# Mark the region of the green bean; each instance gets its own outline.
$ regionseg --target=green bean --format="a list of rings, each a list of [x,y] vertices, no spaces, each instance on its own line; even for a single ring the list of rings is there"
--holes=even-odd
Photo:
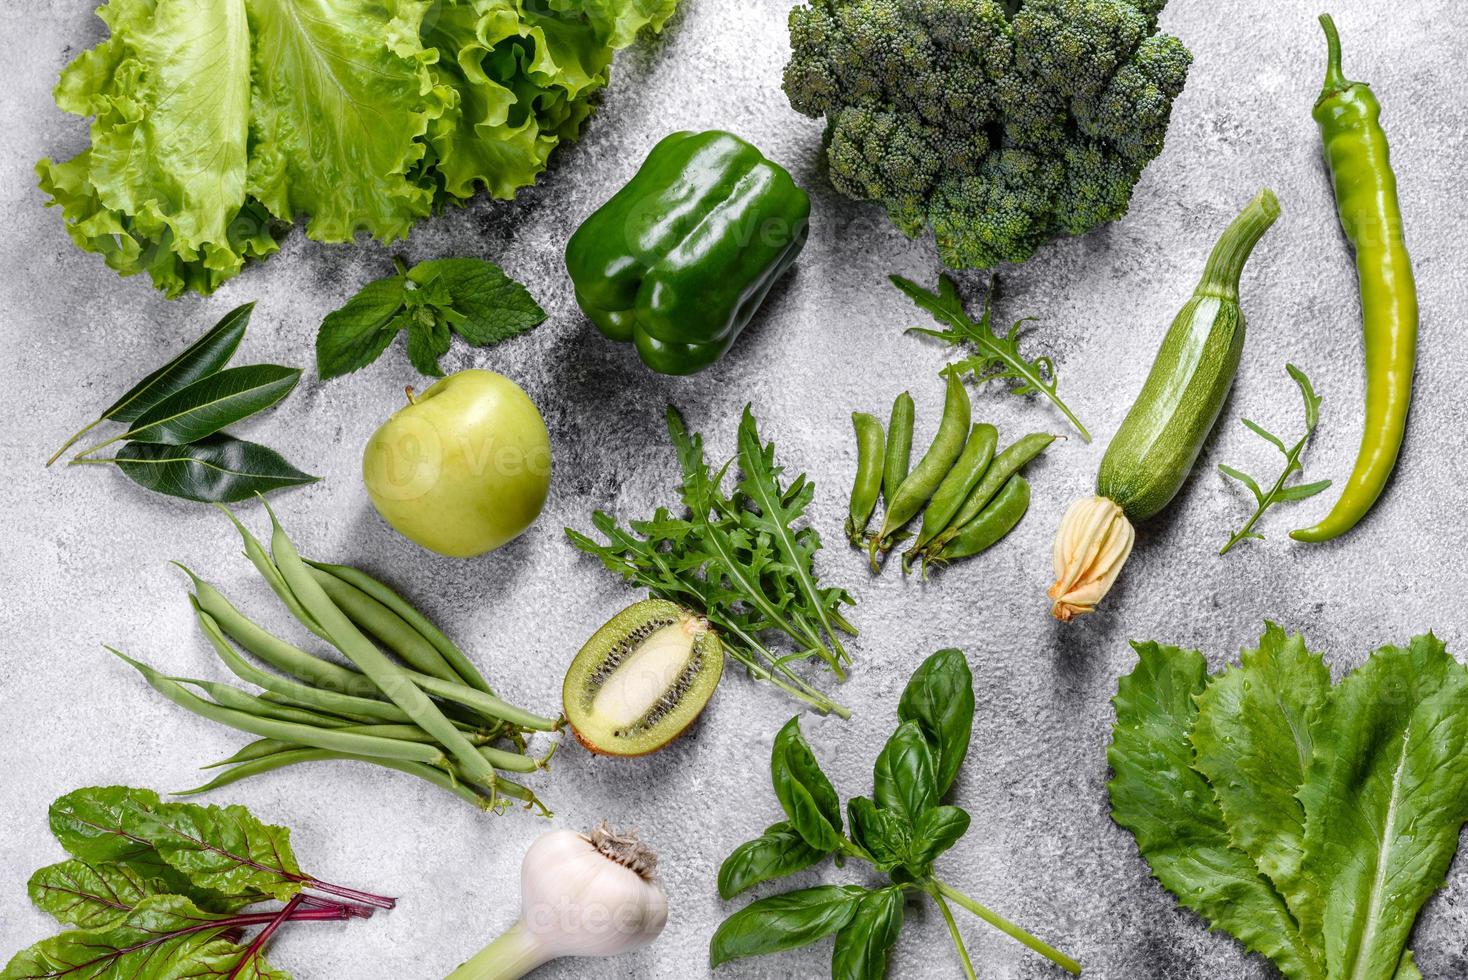
[[[466,654],[414,607],[389,587],[361,570],[348,566],[314,562],[308,562],[312,567],[328,572],[360,590],[390,609],[421,634],[457,672],[464,683],[486,694],[494,693],[480,672]]]
[[[487,726],[478,714],[453,703],[447,703],[440,706],[455,727],[460,731],[470,735],[512,738],[515,731],[501,721]],[[278,693],[266,690],[259,695],[260,699],[272,703],[311,709],[308,704]],[[351,725],[368,724],[354,719],[347,719]],[[461,710],[468,721],[455,716]]]
[[[209,583],[201,579],[185,566],[175,562],[193,581],[196,605],[210,616],[226,636],[269,665],[313,686],[363,697],[376,697],[379,693],[368,678],[356,671],[324,659],[279,638],[251,620]]]
[[[328,750],[308,748],[290,750],[240,764],[198,787],[172,794],[176,796],[198,795],[242,780],[301,763],[337,760],[368,762],[414,775],[454,794],[483,810],[490,810],[493,804],[490,797],[482,796],[441,769],[415,762],[375,758]]]
[[[213,618],[196,605],[196,618],[220,658],[228,669],[241,679],[267,690],[286,695],[314,710],[324,710],[346,718],[363,721],[408,722],[413,721],[402,708],[390,702],[350,695],[312,686],[259,669],[238,654]]]
[[[1057,437],[1047,433],[1033,433],[1023,437],[1007,447],[995,457],[984,477],[968,496],[963,505],[944,530],[930,542],[926,550],[930,556],[936,555],[959,533],[962,528],[975,520],[1011,477],[1053,443]]]
[[[224,707],[278,720],[329,728],[343,728],[353,724],[349,719],[331,717],[298,707],[275,704],[227,684],[198,679],[179,677],[168,677],[172,681],[197,687],[205,692],[218,704]]]
[[[860,545],[881,492],[885,454],[885,438],[881,422],[869,413],[855,412],[851,416],[856,435],[858,453],[856,473],[849,503],[849,514],[845,527],[848,538],[855,547]]]
[[[393,759],[437,765],[446,762],[443,752],[431,745],[340,732],[335,730],[259,717],[246,712],[230,709],[199,698],[177,682],[110,647],[105,648],[139,671],[154,689],[177,704],[201,716],[233,728],[260,736],[321,748],[386,759]]]
[[[914,546],[904,557],[904,568],[910,567],[912,561],[935,536],[945,529],[988,469],[993,459],[998,436],[997,428],[987,423],[977,423],[971,428],[968,439],[958,459],[935,491],[924,513],[920,533]]]
[[[332,642],[325,630],[307,613],[285,581],[279,569],[261,544],[227,507],[217,502],[216,507],[226,514],[241,536],[246,556],[256,568],[272,590],[292,614],[310,631],[326,641]]]
[[[490,716],[522,728],[537,731],[553,732],[561,727],[558,720],[540,716],[505,702],[499,698],[459,684],[408,669],[403,669],[404,675],[426,693],[470,707],[480,714]]]
[[[433,701],[410,679],[405,671],[384,654],[352,624],[310,575],[298,552],[267,505],[272,522],[272,556],[287,585],[305,609],[328,633],[333,644],[368,676],[378,688],[449,751],[473,782],[491,789],[495,785],[495,770],[448,720]]]
[[[889,509],[909,471],[915,412],[913,399],[908,392],[903,392],[894,400],[886,436],[886,445],[883,475],[883,500]]]
[[[470,740],[484,757],[498,769],[526,773],[533,772],[543,767],[537,760],[524,754],[503,750],[488,744],[483,736],[474,736]],[[261,739],[247,745],[230,758],[202,767],[206,769],[259,759],[282,752],[300,748],[300,744],[273,739]],[[344,733],[362,734],[401,739],[405,741],[435,744],[431,736],[413,725],[362,725],[336,729]]]
[[[308,566],[309,573],[341,611],[358,627],[374,637],[406,663],[421,672],[456,683],[462,683],[461,679],[436,648],[399,616],[380,602],[329,572]]]
[[[1009,479],[1001,490],[976,518],[965,525],[934,557],[935,562],[944,563],[975,555],[989,548],[1010,533],[1026,513],[1030,503],[1030,488],[1023,476],[1016,474]]]
[[[881,530],[873,542],[872,552],[890,549],[894,535],[913,518],[933,494],[962,452],[969,429],[971,408],[968,394],[957,372],[948,372],[944,412],[935,438],[915,468],[908,474],[887,506]]]

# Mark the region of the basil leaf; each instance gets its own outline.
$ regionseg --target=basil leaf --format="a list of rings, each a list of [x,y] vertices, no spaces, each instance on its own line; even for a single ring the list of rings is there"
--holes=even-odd
[[[275,451],[261,445],[232,437],[224,433],[218,433],[198,441],[180,446],[129,443],[117,454],[118,466],[126,476],[148,490],[189,500],[205,502],[237,502],[281,488],[312,483],[319,479],[294,467]]]
[[[391,321],[404,303],[405,279],[401,275],[369,282],[341,307],[323,318],[316,340],[317,373],[323,380],[353,372],[376,360],[395,337],[400,327]]]
[[[134,421],[145,411],[166,397],[196,381],[219,371],[230,359],[244,336],[255,304],[251,302],[238,307],[228,313],[210,330],[174,358],[142,379],[103,412],[101,417],[126,424]]]
[[[908,862],[911,845],[911,826],[905,818],[892,810],[878,808],[869,798],[857,797],[847,802],[852,839],[870,855],[878,869],[885,872]]]
[[[836,936],[832,957],[831,980],[881,980],[885,976],[888,952],[895,943],[903,924],[905,899],[901,888],[891,886],[865,894],[860,900],[853,918]]]
[[[967,832],[971,821],[970,815],[964,810],[955,806],[945,805],[936,807],[923,814],[916,823],[913,830],[914,841],[907,864],[917,872],[928,867],[937,857],[950,848]]]
[[[711,969],[736,958],[779,952],[806,945],[842,929],[851,921],[866,890],[858,886],[824,885],[769,897],[753,903],[724,920],[711,939],[709,962]]]
[[[928,810],[937,805],[938,794],[933,765],[933,754],[917,721],[904,721],[879,753],[874,772],[874,799],[880,807],[893,810],[914,824]]]
[[[721,898],[728,900],[754,885],[798,872],[819,861],[831,852],[809,846],[789,823],[783,822],[768,827],[762,835],[739,846],[723,862],[718,873],[718,888]]]
[[[839,798],[800,731],[798,718],[792,718],[776,736],[771,756],[771,772],[775,793],[795,829],[811,847],[830,852],[838,846],[842,824]]]
[[[224,370],[194,382],[152,406],[135,421],[126,437],[134,441],[177,445],[199,440],[274,405],[294,388],[301,374],[300,370],[276,365],[252,365]]]
[[[932,655],[914,672],[903,693],[898,706],[899,721],[915,721],[932,747],[937,796],[941,798],[951,788],[968,750],[975,707],[972,674],[961,650],[945,648]]]
[[[523,285],[512,279],[493,263],[474,258],[450,258],[422,262],[409,271],[409,277],[420,284],[440,283],[450,295],[453,309],[464,317],[454,325],[455,331],[473,346],[484,346],[501,342],[533,328],[545,320],[546,314]]]

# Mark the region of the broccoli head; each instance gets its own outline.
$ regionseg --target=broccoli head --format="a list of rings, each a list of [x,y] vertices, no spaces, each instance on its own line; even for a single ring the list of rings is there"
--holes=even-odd
[[[931,228],[942,260],[953,268],[981,268],[1028,259],[1039,246],[1063,234],[1078,235],[1124,215],[1140,171],[1161,151],[1173,102],[1183,89],[1192,56],[1177,38],[1157,32],[1157,18],[1167,0],[810,0],[790,12],[792,55],[784,73],[784,89],[797,112],[827,120],[827,162],[832,185],[850,198],[881,202],[902,232],[914,237]]]

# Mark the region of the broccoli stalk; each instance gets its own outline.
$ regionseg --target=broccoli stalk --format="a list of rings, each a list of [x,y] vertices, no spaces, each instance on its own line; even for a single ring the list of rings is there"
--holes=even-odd
[[[827,120],[826,145],[831,183],[850,198],[881,202],[898,228],[913,238],[931,229],[942,260],[952,268],[985,268],[1028,259],[1039,246],[1061,235],[1078,235],[1125,215],[1139,173],[1162,149],[1173,101],[1183,89],[1192,56],[1177,38],[1155,32],[1164,0],[810,0],[790,13],[792,56],[784,72],[784,89],[797,112]]]

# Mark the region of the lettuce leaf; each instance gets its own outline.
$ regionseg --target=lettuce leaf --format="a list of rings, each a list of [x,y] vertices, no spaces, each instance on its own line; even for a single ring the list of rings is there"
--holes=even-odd
[[[631,42],[642,28],[661,29],[678,0],[112,0],[97,11],[112,34],[66,67],[54,94],[62,110],[91,118],[91,146],[67,162],[39,161],[38,178],[78,247],[100,254],[121,275],[147,273],[171,297],[189,290],[206,293],[279,247],[278,239],[296,219],[305,217],[307,236],[323,242],[346,242],[362,231],[384,241],[397,240],[439,203],[465,201],[482,188],[504,200],[534,181],[561,139],[574,139],[592,110],[592,95],[608,83],[613,53]]]

